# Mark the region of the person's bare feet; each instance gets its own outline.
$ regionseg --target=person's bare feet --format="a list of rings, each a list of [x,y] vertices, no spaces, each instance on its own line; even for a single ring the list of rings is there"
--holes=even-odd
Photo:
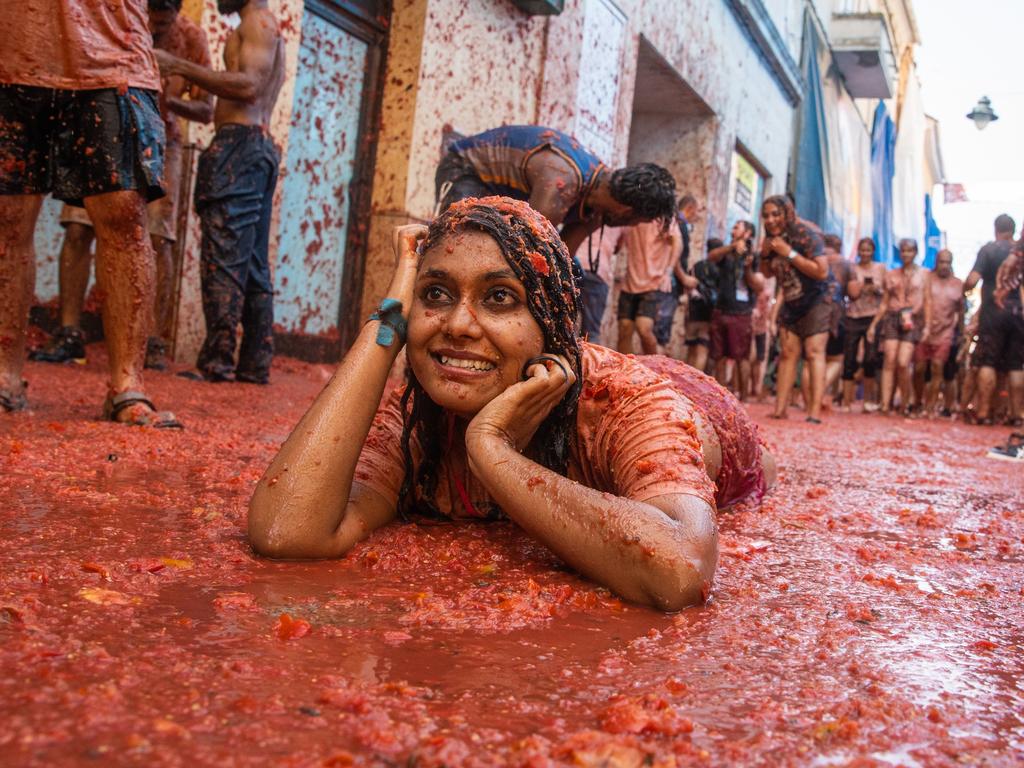
[[[769,418],[777,420],[783,420],[788,419],[788,414],[784,412],[780,413],[774,412],[769,414]]]

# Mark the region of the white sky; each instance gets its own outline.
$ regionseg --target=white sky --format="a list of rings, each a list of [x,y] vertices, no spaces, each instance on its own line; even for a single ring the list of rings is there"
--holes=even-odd
[[[954,252],[954,269],[958,277],[966,277],[979,247],[993,238],[992,222],[999,213],[1010,213],[1020,227],[1024,213],[1024,118],[1024,69],[1020,52],[1024,47],[1024,0],[914,0],[922,43],[917,50],[918,73],[922,86],[925,110],[940,121],[941,144],[947,181],[964,183],[970,203],[943,205],[940,187],[935,194],[935,218],[948,237],[948,247]],[[987,95],[1000,119],[980,132],[966,116],[982,95]]]

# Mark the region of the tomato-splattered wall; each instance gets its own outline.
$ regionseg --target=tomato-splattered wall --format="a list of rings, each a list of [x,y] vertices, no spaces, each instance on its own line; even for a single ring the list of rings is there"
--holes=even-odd
[[[331,158],[345,165],[359,152],[353,132],[366,75],[364,49],[319,24],[310,24],[303,0],[271,0],[286,41],[286,78],[270,128],[283,153],[271,242],[271,260],[276,272],[279,330],[336,336],[338,313],[368,314],[386,289],[392,262],[390,232],[395,225],[431,216],[434,202],[434,173],[446,124],[465,134],[507,123],[538,123],[574,133],[612,166],[647,159],[670,168],[681,190],[696,194],[703,210],[694,230],[693,247],[700,254],[707,231],[723,234],[731,157],[737,142],[769,174],[768,192],[782,189],[791,145],[793,108],[725,3],[715,0],[568,0],[563,14],[552,17],[528,16],[507,0],[393,0],[389,17],[386,68],[378,86],[382,117],[374,132],[377,142],[369,221],[350,221],[351,181],[344,168],[327,167]],[[199,230],[195,215],[188,218],[178,319],[176,358],[192,360],[204,336],[198,276]],[[340,297],[346,227],[364,228],[367,242],[361,305],[348,307]],[[49,208],[38,237],[41,266],[36,294],[44,301],[56,297],[56,254],[62,234]],[[218,14],[214,0],[187,0],[182,10],[205,28],[217,67],[232,23]],[[201,148],[213,137],[210,127],[190,126],[187,140]],[[314,28],[324,39],[300,54],[302,32]],[[328,94],[316,115],[311,108],[320,92]],[[776,19],[781,30],[793,20]]]

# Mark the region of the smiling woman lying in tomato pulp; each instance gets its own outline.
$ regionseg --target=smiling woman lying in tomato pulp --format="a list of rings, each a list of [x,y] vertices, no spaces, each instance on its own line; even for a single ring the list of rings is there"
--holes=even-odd
[[[407,319],[407,384],[384,396],[388,374],[402,346],[400,335],[373,319],[366,324],[334,376],[289,437],[259,483],[250,504],[249,535],[256,552],[278,558],[336,558],[395,516],[429,515],[453,518],[510,518],[575,569],[630,600],[672,611],[707,599],[718,559],[716,510],[748,497],[759,498],[775,478],[774,460],[761,445],[756,428],[733,397],[707,377],[677,361],[657,356],[633,358],[584,342],[577,335],[578,296],[569,256],[554,227],[525,203],[496,197],[457,201],[427,229],[416,225],[395,230],[396,269],[387,296],[401,302],[401,318],[382,312],[384,323],[397,328]]]

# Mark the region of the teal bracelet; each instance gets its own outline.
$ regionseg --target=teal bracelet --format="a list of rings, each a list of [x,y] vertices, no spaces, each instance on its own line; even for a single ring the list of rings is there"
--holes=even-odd
[[[401,301],[391,298],[384,298],[379,306],[377,311],[370,315],[369,320],[378,320],[380,324],[377,332],[376,343],[384,347],[391,347],[397,337],[400,343],[404,344],[406,338],[407,322],[402,315],[403,306]]]

